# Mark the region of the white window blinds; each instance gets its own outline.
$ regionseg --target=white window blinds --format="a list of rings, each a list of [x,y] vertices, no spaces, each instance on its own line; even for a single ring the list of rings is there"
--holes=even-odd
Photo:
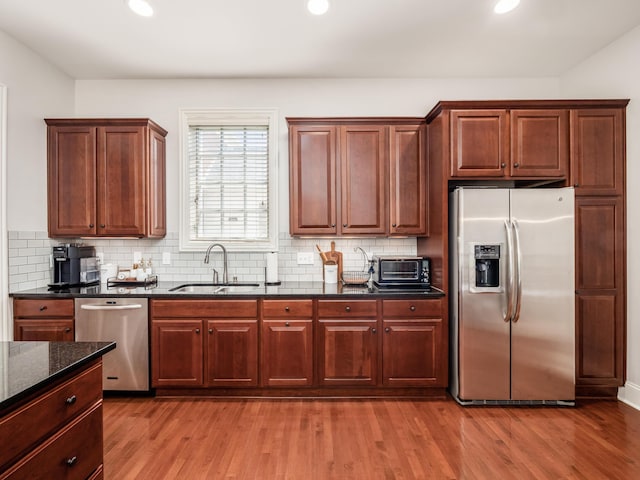
[[[268,125],[190,125],[188,135],[188,172],[190,240],[222,240],[263,241],[269,239],[269,134]]]

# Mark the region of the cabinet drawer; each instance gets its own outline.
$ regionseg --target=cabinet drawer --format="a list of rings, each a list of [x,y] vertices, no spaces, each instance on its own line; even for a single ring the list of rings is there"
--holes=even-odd
[[[335,301],[329,300],[318,300],[318,317],[335,317],[339,318],[362,317],[377,317],[377,304],[375,300],[359,300],[347,301],[339,300]]]
[[[42,445],[8,472],[0,476],[1,480],[9,479],[13,480],[33,478],[44,478],[74,480],[86,479],[102,464],[103,452],[102,406],[101,399],[92,408],[63,429]]]
[[[12,438],[11,442],[0,450],[0,466],[21,454],[27,449],[94,403],[102,398],[102,366],[100,362],[79,375],[62,384],[50,392],[38,398],[19,409],[11,413],[0,420],[0,438]]]
[[[74,317],[74,303],[73,299],[14,299],[13,305],[14,311],[14,317]]]
[[[295,318],[308,318],[312,317],[313,311],[313,305],[312,300],[265,300],[263,303],[263,316],[266,318],[286,318],[290,317]]]
[[[151,316],[154,318],[166,317],[203,318],[257,318],[257,299],[251,300],[151,300]]]
[[[383,300],[383,318],[394,317],[405,317],[409,318],[416,317],[437,317],[442,315],[442,301],[438,299],[431,300],[418,299],[414,300]]]

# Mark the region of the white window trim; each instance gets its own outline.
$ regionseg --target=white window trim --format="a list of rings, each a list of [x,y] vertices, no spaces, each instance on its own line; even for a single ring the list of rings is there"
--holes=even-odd
[[[189,210],[188,134],[190,125],[247,125],[253,123],[268,124],[269,133],[269,238],[264,241],[235,241],[225,240],[221,241],[230,252],[266,252],[278,250],[278,172],[278,151],[277,147],[278,139],[278,114],[276,109],[248,109],[226,108],[212,108],[208,109],[180,109],[180,120],[179,148],[180,156],[180,194],[179,217],[180,224],[179,239],[179,251],[191,251],[196,252],[205,251],[213,241],[198,240],[190,240]]]

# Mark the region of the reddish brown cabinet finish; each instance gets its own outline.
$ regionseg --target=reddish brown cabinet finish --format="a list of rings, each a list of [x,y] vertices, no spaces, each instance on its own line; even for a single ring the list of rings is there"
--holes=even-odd
[[[569,157],[569,109],[484,109],[478,108],[465,110],[452,109],[450,113],[451,157],[451,177],[521,177],[525,178],[552,177],[562,178],[567,176]]]
[[[383,300],[382,367],[382,383],[386,386],[422,386],[447,387],[447,351],[446,344],[448,340],[444,334],[445,324],[442,317],[443,311],[440,299],[428,300]]]
[[[420,119],[372,118],[289,118],[290,192],[290,234],[295,235],[427,235],[426,202],[426,162],[424,142],[424,122]]]
[[[166,131],[149,119],[45,119],[48,126],[48,168],[49,236],[54,237],[71,237],[75,236],[162,237],[166,234],[165,212],[165,141]]]
[[[152,359],[152,386],[157,387],[245,387],[258,385],[258,333],[257,300],[151,300]]]
[[[14,340],[19,341],[74,341],[74,306],[73,299],[16,299],[13,302],[14,326]]]
[[[311,386],[313,382],[313,305],[312,299],[296,300],[272,300],[264,299],[263,304],[263,315],[261,331],[261,385],[265,387]]]

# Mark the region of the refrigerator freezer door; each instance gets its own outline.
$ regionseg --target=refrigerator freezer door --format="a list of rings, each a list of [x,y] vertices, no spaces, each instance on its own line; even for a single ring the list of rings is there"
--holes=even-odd
[[[453,346],[458,378],[453,387],[453,393],[461,400],[501,400],[510,398],[510,323],[504,320],[507,304],[505,283],[507,276],[507,247],[505,222],[509,217],[509,189],[457,189],[453,195],[455,225],[452,233],[457,236],[457,252],[453,261],[456,274],[458,295],[455,300],[458,308],[452,308],[453,322],[457,340]],[[500,251],[499,270],[499,287],[473,288],[481,278],[481,272],[477,271],[476,264],[482,266],[483,260],[476,262],[479,246],[488,246],[490,254],[496,245]]]
[[[575,398],[574,307],[574,203],[573,188],[561,189],[529,189],[511,190],[511,218],[518,231],[519,240],[521,297],[519,315],[512,324],[512,378],[511,399],[516,400],[571,400]]]

